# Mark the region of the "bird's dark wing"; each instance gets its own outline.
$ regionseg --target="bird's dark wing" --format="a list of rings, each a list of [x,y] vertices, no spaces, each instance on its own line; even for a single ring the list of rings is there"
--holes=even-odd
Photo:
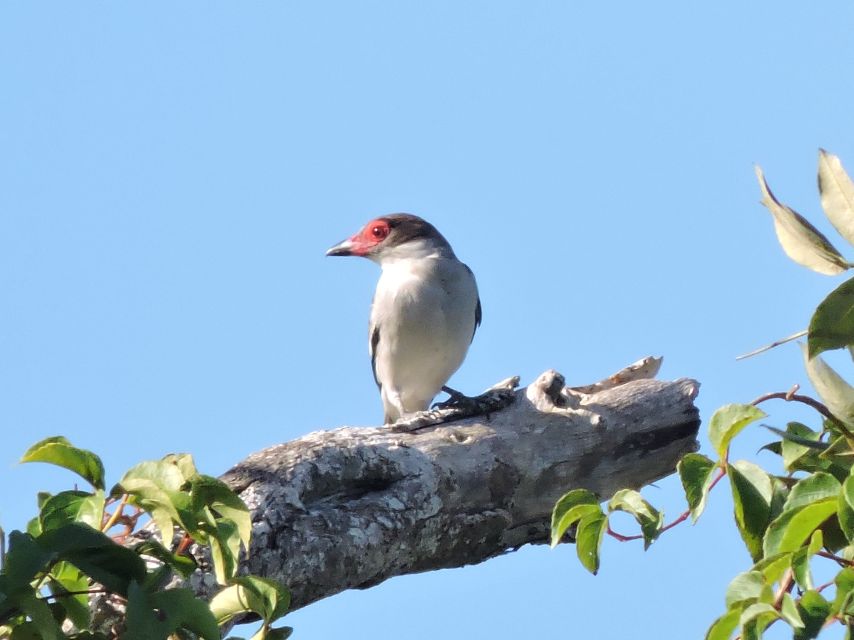
[[[373,375],[378,388],[381,390],[382,386],[377,376],[376,368],[377,348],[380,338],[379,325],[372,327],[370,342],[370,347],[371,363]]]
[[[481,323],[482,319],[482,310],[481,301],[478,295],[478,298],[475,311],[475,324],[474,329],[472,335],[472,341],[477,330]]]
[[[475,323],[473,331],[471,340],[473,341],[474,336],[478,328],[481,324],[482,320],[482,310],[481,301],[479,295],[478,296],[475,311]],[[465,268],[474,280],[474,275],[472,271],[468,266],[464,264]]]

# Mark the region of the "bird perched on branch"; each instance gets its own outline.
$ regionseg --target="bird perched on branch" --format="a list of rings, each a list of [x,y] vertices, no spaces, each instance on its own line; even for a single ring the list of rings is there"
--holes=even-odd
[[[444,385],[462,363],[481,319],[481,306],[475,279],[471,270],[457,258],[448,242],[432,224],[414,215],[399,213],[373,219],[353,236],[329,249],[326,256],[363,256],[379,264],[382,269],[372,304],[369,327],[369,347],[375,381],[380,389],[385,423],[390,423],[409,413],[426,410],[435,396],[444,389],[451,397],[451,402],[466,401],[465,396]]]

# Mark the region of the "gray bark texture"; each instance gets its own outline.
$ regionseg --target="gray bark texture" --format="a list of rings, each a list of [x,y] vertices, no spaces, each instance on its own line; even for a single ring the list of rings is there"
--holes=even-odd
[[[700,421],[693,401],[700,387],[694,380],[660,381],[647,378],[658,370],[659,360],[650,358],[633,365],[604,381],[587,387],[567,388],[558,373],[549,370],[526,388],[512,391],[513,381],[482,396],[489,414],[466,417],[472,410],[446,408],[397,425],[372,428],[347,427],[311,433],[301,438],[252,454],[222,477],[252,509],[254,529],[245,569],[254,574],[281,580],[292,590],[293,610],[349,588],[368,588],[393,576],[477,563],[529,543],[547,542],[552,505],[567,490],[584,487],[607,499],[619,488],[638,488],[673,472],[680,456],[697,448],[696,437]]]

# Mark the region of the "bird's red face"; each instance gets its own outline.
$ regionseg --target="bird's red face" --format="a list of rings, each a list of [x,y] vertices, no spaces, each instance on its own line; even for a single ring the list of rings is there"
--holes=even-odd
[[[356,234],[350,238],[332,247],[326,252],[326,256],[365,256],[376,250],[388,237],[391,232],[391,226],[385,218],[377,218],[368,223]]]

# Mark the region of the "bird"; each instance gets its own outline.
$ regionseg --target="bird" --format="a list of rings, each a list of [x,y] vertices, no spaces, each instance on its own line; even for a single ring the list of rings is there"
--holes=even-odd
[[[447,387],[446,383],[462,364],[482,318],[482,308],[475,277],[471,269],[458,259],[445,237],[430,223],[414,214],[396,213],[372,219],[354,235],[327,250],[326,256],[360,256],[379,264],[382,270],[372,302],[369,323],[369,350],[374,378],[379,389],[384,411],[384,423],[389,424],[412,413],[427,410],[435,396],[441,391],[449,393],[452,403],[468,400],[466,396]]]

